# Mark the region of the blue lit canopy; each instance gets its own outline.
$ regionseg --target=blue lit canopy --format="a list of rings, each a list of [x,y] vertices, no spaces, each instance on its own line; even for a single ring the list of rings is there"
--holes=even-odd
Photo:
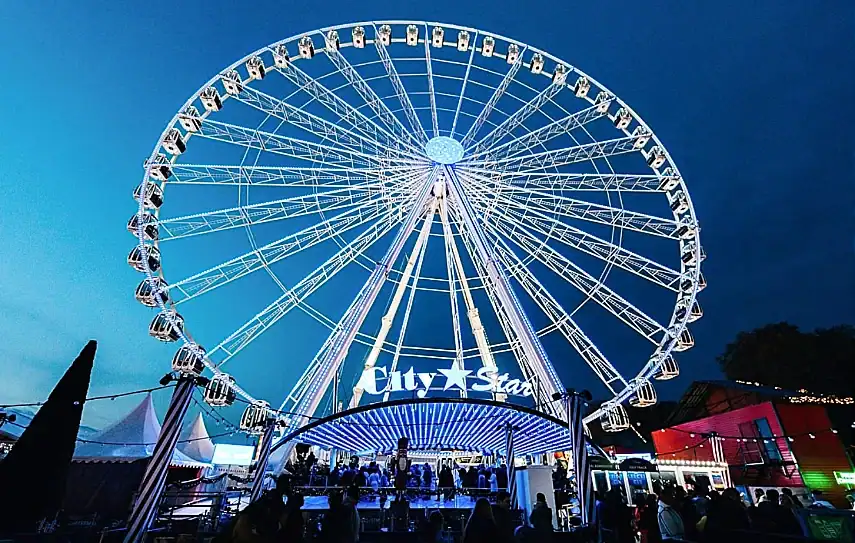
[[[409,437],[411,450],[428,451],[451,450],[490,453],[503,451],[505,444],[505,425],[510,422],[515,428],[514,449],[517,456],[571,449],[571,436],[564,422],[529,407],[483,399],[439,398],[397,400],[372,404],[351,409],[317,420],[285,436],[276,447],[293,440],[312,445],[358,453],[370,452],[389,453],[395,450],[399,437]]]

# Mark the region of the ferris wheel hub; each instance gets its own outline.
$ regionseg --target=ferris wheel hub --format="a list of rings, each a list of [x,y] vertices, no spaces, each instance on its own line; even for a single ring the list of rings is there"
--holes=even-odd
[[[461,143],[450,137],[444,136],[437,136],[430,139],[425,146],[425,154],[433,161],[440,164],[455,164],[463,158],[464,153],[464,149]]]

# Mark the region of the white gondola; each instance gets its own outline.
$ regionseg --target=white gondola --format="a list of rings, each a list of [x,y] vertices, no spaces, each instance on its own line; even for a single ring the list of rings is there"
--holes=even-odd
[[[173,357],[172,364],[172,370],[187,375],[201,375],[204,369],[204,357],[206,353],[205,349],[197,344],[186,344],[179,348]]]
[[[629,419],[624,407],[619,404],[604,410],[600,417],[600,423],[603,430],[607,432],[619,432],[628,429],[630,425]]]
[[[145,249],[141,245],[136,245],[129,254],[127,261],[130,266],[137,271],[142,272],[146,272],[146,263],[150,272],[155,272],[160,269],[161,257],[158,248],[152,245],[145,245]]]
[[[680,215],[686,212],[689,208],[688,199],[683,191],[676,191],[676,192],[668,194],[669,206],[674,213]]]
[[[137,287],[135,293],[135,299],[144,306],[151,307],[156,307],[161,303],[166,304],[169,299],[167,283],[159,277],[145,278]]]
[[[624,108],[620,108],[616,114],[614,122],[615,127],[620,130],[624,130],[629,126],[632,119],[631,114]]]
[[[580,76],[577,80],[575,87],[575,95],[580,98],[586,97],[591,87],[590,81],[584,76]]]
[[[703,311],[696,298],[690,307],[687,299],[682,298],[678,300],[676,308],[676,314],[675,314],[677,321],[681,321],[688,316],[687,322],[692,323],[703,317]]]
[[[186,145],[180,132],[178,129],[173,127],[168,130],[163,142],[163,148],[168,152],[174,156],[182,154],[186,149]]]
[[[510,44],[508,48],[508,52],[506,56],[506,62],[509,64],[514,64],[519,57],[520,52],[519,51],[519,47],[515,44]]]
[[[200,99],[206,110],[212,112],[222,110],[222,100],[218,91],[215,87],[209,86],[202,91],[200,95]]]
[[[154,209],[160,208],[163,203],[163,192],[160,186],[153,182],[143,182],[135,188],[133,195],[135,200],[138,202],[142,201],[145,208]]]
[[[654,146],[650,151],[647,156],[647,162],[649,167],[656,169],[660,168],[666,161],[666,157],[664,152],[662,148],[658,146]]]
[[[166,181],[172,174],[172,170],[170,161],[165,155],[158,153],[152,162],[152,166],[150,172],[151,177],[161,181]],[[148,169],[149,160],[147,157],[143,164],[144,169]]]
[[[493,37],[489,36],[485,36],[482,42],[481,54],[486,57],[492,57],[495,50],[495,41]]]
[[[352,29],[352,43],[355,48],[365,48],[365,32],[364,27],[358,26]]]
[[[134,214],[129,220],[127,226],[128,231],[135,236],[139,235],[140,226],[142,226],[142,234],[144,239],[148,241],[156,241],[158,238],[158,229],[157,220],[154,215],[148,212],[144,212],[141,214]]]
[[[202,124],[198,109],[194,106],[190,105],[179,115],[179,122],[184,130],[188,132],[196,132],[200,129]]]
[[[638,387],[630,398],[629,400],[629,404],[634,407],[648,407],[657,404],[657,394],[651,382],[645,379],[638,382]]]
[[[444,29],[441,27],[434,27],[432,31],[432,36],[431,43],[433,47],[438,48],[442,47],[444,43]]]
[[[286,68],[290,61],[290,55],[285,44],[279,44],[273,47],[273,51],[274,63],[276,67],[281,68]]]
[[[557,85],[561,85],[565,84],[568,72],[568,68],[562,64],[557,64],[553,72],[552,79],[552,83]]]
[[[264,62],[259,56],[254,56],[247,60],[245,64],[247,71],[252,79],[261,80],[265,77],[266,73]]]
[[[676,232],[677,236],[681,239],[687,240],[695,237],[697,231],[696,227],[692,224],[680,223],[677,227]]]
[[[167,310],[158,314],[152,321],[149,328],[149,334],[160,341],[167,342],[173,342],[179,339],[183,330],[184,324],[183,317],[174,310]]]
[[[305,59],[309,59],[313,58],[315,54],[315,50],[314,46],[313,41],[310,36],[303,36],[298,43],[298,52],[300,57]]]
[[[384,24],[377,31],[377,37],[383,46],[388,46],[391,44],[391,26]]]
[[[256,401],[245,409],[240,421],[240,426],[241,430],[251,433],[262,433],[267,422],[271,415],[269,403],[264,401]]]
[[[535,53],[532,58],[530,64],[530,70],[532,74],[538,75],[542,73],[544,66],[544,61],[543,56],[539,53]]]
[[[327,34],[325,38],[326,46],[327,50],[333,50],[338,51],[341,47],[339,35],[336,30],[330,30]]]
[[[243,85],[240,74],[235,70],[231,70],[222,75],[221,80],[226,91],[229,95],[239,95],[243,89]]]
[[[236,393],[233,387],[235,382],[234,378],[227,374],[223,373],[217,373],[209,382],[206,386],[204,394],[204,401],[214,407],[223,407],[232,405],[236,398]]]
[[[702,262],[706,260],[707,256],[705,249],[704,249],[702,245],[699,250],[700,256],[700,261]]]
[[[415,25],[409,25],[406,30],[406,44],[410,46],[416,46],[418,43],[418,27]]]
[[[682,179],[680,175],[674,172],[673,168],[669,167],[663,171],[659,184],[658,189],[664,191],[670,191],[677,187],[681,183]]]
[[[614,99],[614,96],[610,93],[606,91],[602,91],[597,94],[595,100],[595,104],[599,113],[607,113],[610,106]]]
[[[674,348],[675,351],[679,352],[683,352],[688,350],[694,346],[694,339],[691,333],[688,328],[684,328],[677,339],[677,342]]]
[[[691,277],[687,277],[681,281],[681,289],[684,291],[689,291],[693,288],[694,282]],[[707,285],[705,278],[701,271],[697,284],[697,291],[699,292],[705,289]]]
[[[654,379],[663,381],[666,380],[670,380],[680,375],[679,367],[673,356],[669,355],[664,358],[658,368],[653,375]]]
[[[469,47],[470,40],[470,36],[468,32],[462,29],[458,34],[457,41],[457,47],[458,51],[463,52],[468,51]]]
[[[634,147],[636,149],[641,149],[649,142],[651,135],[649,130],[642,126],[637,126],[631,135],[635,138]]]
[[[694,266],[697,262],[697,257],[695,243],[693,242],[689,242],[682,246],[681,255],[681,259],[683,263],[689,266]]]

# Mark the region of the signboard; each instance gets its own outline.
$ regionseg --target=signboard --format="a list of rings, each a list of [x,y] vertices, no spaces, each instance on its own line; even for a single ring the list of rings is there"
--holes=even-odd
[[[855,472],[846,472],[834,471],[834,474],[836,482],[841,485],[855,485]]]
[[[221,444],[215,444],[212,463],[216,465],[227,465],[248,466],[252,464],[254,452],[254,447],[245,445]]]
[[[373,366],[364,370],[356,386],[367,394],[376,395],[392,392],[415,391],[418,398],[424,398],[430,389],[446,391],[452,389],[467,391],[486,392],[526,397],[532,395],[532,384],[518,379],[510,379],[508,374],[499,374],[495,368],[482,367],[471,377],[474,371],[457,368],[439,369],[435,372],[415,372],[412,367],[407,372],[395,371],[388,372],[386,367]],[[469,379],[475,383],[468,383]]]

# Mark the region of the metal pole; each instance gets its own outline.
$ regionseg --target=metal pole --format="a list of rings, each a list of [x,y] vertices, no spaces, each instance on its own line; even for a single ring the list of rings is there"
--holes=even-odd
[[[268,419],[263,434],[259,437],[258,454],[258,458],[256,462],[255,476],[252,487],[250,497],[250,503],[254,502],[261,496],[264,484],[264,480],[272,443],[277,422],[275,418]]]
[[[124,543],[135,543],[143,540],[154,519],[164,488],[168,468],[173,456],[184,418],[191,400],[195,381],[193,377],[182,376],[175,387],[154,451],[147,466],[138,491],[138,495],[127,522],[128,530],[124,539]]]
[[[567,399],[568,423],[568,429],[571,435],[574,469],[577,485],[577,496],[580,508],[580,514],[583,524],[590,524],[593,520],[593,492],[592,483],[589,471],[589,461],[587,452],[585,431],[583,423],[585,400],[578,392],[568,391],[565,395]]]

